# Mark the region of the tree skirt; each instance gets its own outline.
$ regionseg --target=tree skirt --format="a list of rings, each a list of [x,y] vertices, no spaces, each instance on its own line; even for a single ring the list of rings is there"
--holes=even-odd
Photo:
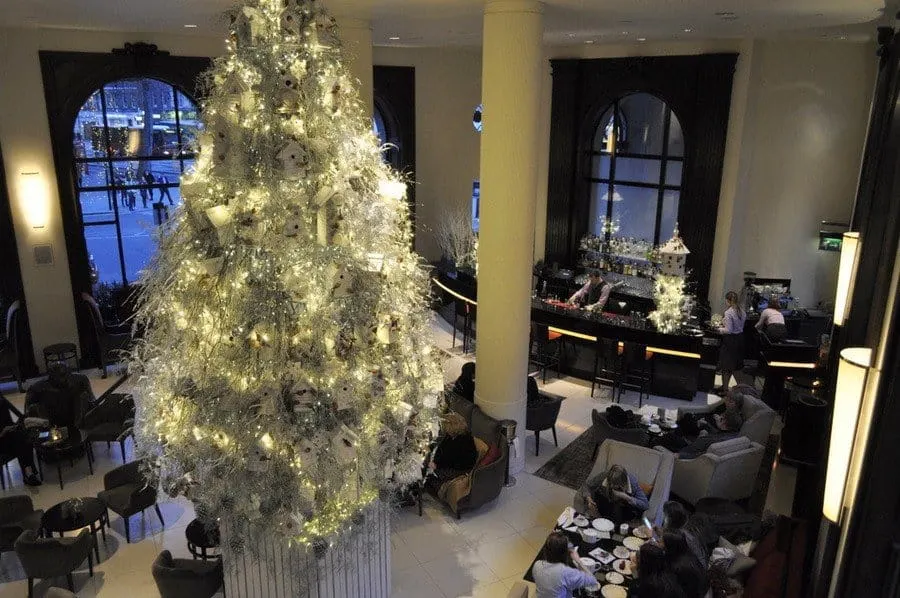
[[[306,547],[290,546],[279,538],[261,539],[251,547],[248,539],[243,551],[235,551],[232,539],[237,531],[222,525],[222,546],[226,593],[227,598],[389,598],[391,593],[390,564],[390,519],[387,507],[377,502],[365,510],[362,522],[351,531],[333,539],[330,547],[323,546],[318,550]]]

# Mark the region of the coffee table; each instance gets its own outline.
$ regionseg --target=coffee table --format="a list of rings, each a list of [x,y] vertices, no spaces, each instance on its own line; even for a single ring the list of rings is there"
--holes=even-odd
[[[77,458],[79,461],[82,456],[86,457],[91,475],[93,475],[93,461],[88,443],[79,436],[75,438],[71,437],[58,440],[54,440],[39,442],[35,447],[38,460],[39,474],[43,480],[43,464],[56,464],[60,489],[64,488],[62,476],[62,462],[68,460],[72,466]]]
[[[632,534],[634,529],[642,525],[640,520],[622,523],[629,523],[629,536],[622,536],[619,532],[620,522],[614,521],[615,527],[609,539],[601,539],[595,543],[588,543],[584,541],[580,534],[564,529],[557,524],[551,531],[559,531],[566,535],[570,542],[578,550],[578,554],[582,557],[595,558],[588,554],[595,549],[600,548],[611,554],[618,547],[624,546],[623,541]],[[623,584],[611,584],[604,579],[607,573],[614,571],[613,566],[614,561],[607,564],[597,562],[599,566],[594,574],[601,587],[608,585],[619,585],[627,590],[634,582],[634,575],[625,575]],[[533,566],[540,556],[540,551],[524,575],[525,581],[534,582],[532,571]],[[599,592],[589,594],[584,592],[583,596],[602,596]]]
[[[96,533],[100,531],[106,543],[105,526],[109,524],[108,513],[105,503],[94,497],[67,499],[53,506],[42,515],[42,526],[49,534],[58,533],[60,537],[64,537],[64,533],[79,530],[85,527],[89,528],[93,539],[94,549],[98,562],[100,561],[99,550]]]

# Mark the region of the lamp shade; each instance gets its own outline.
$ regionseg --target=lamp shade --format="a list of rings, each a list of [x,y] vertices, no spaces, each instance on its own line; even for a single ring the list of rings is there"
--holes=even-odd
[[[848,232],[843,234],[836,294],[834,309],[834,324],[840,326],[844,324],[849,314],[850,304],[856,272],[856,268],[860,245],[859,232]]]
[[[845,497],[845,489],[850,460],[856,444],[859,413],[869,367],[871,366],[872,350],[867,348],[847,348],[841,351],[838,368],[828,461],[823,509],[824,516],[836,524],[840,523]]]

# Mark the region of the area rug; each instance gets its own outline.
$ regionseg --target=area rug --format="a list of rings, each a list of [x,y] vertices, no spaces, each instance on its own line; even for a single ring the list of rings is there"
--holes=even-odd
[[[593,466],[594,439],[590,428],[579,436],[535,472],[536,476],[554,483],[578,490],[586,480]],[[748,511],[755,514],[761,514],[765,507],[772,470],[779,443],[779,435],[770,435],[764,453],[752,495],[747,502]]]

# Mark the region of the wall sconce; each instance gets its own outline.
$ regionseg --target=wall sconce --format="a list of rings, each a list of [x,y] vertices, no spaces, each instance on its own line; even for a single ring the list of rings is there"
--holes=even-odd
[[[851,458],[857,442],[857,428],[861,405],[869,369],[872,362],[872,350],[867,348],[847,348],[841,351],[838,368],[829,452],[823,508],[823,514],[830,521],[839,525],[844,509],[846,484]]]
[[[861,242],[858,232],[848,232],[843,234],[836,294],[833,319],[834,325],[843,326],[848,316],[855,280]]]
[[[49,215],[48,196],[42,177],[38,171],[20,172],[22,178],[21,195],[21,200],[28,223],[35,229],[42,229],[46,227]]]

